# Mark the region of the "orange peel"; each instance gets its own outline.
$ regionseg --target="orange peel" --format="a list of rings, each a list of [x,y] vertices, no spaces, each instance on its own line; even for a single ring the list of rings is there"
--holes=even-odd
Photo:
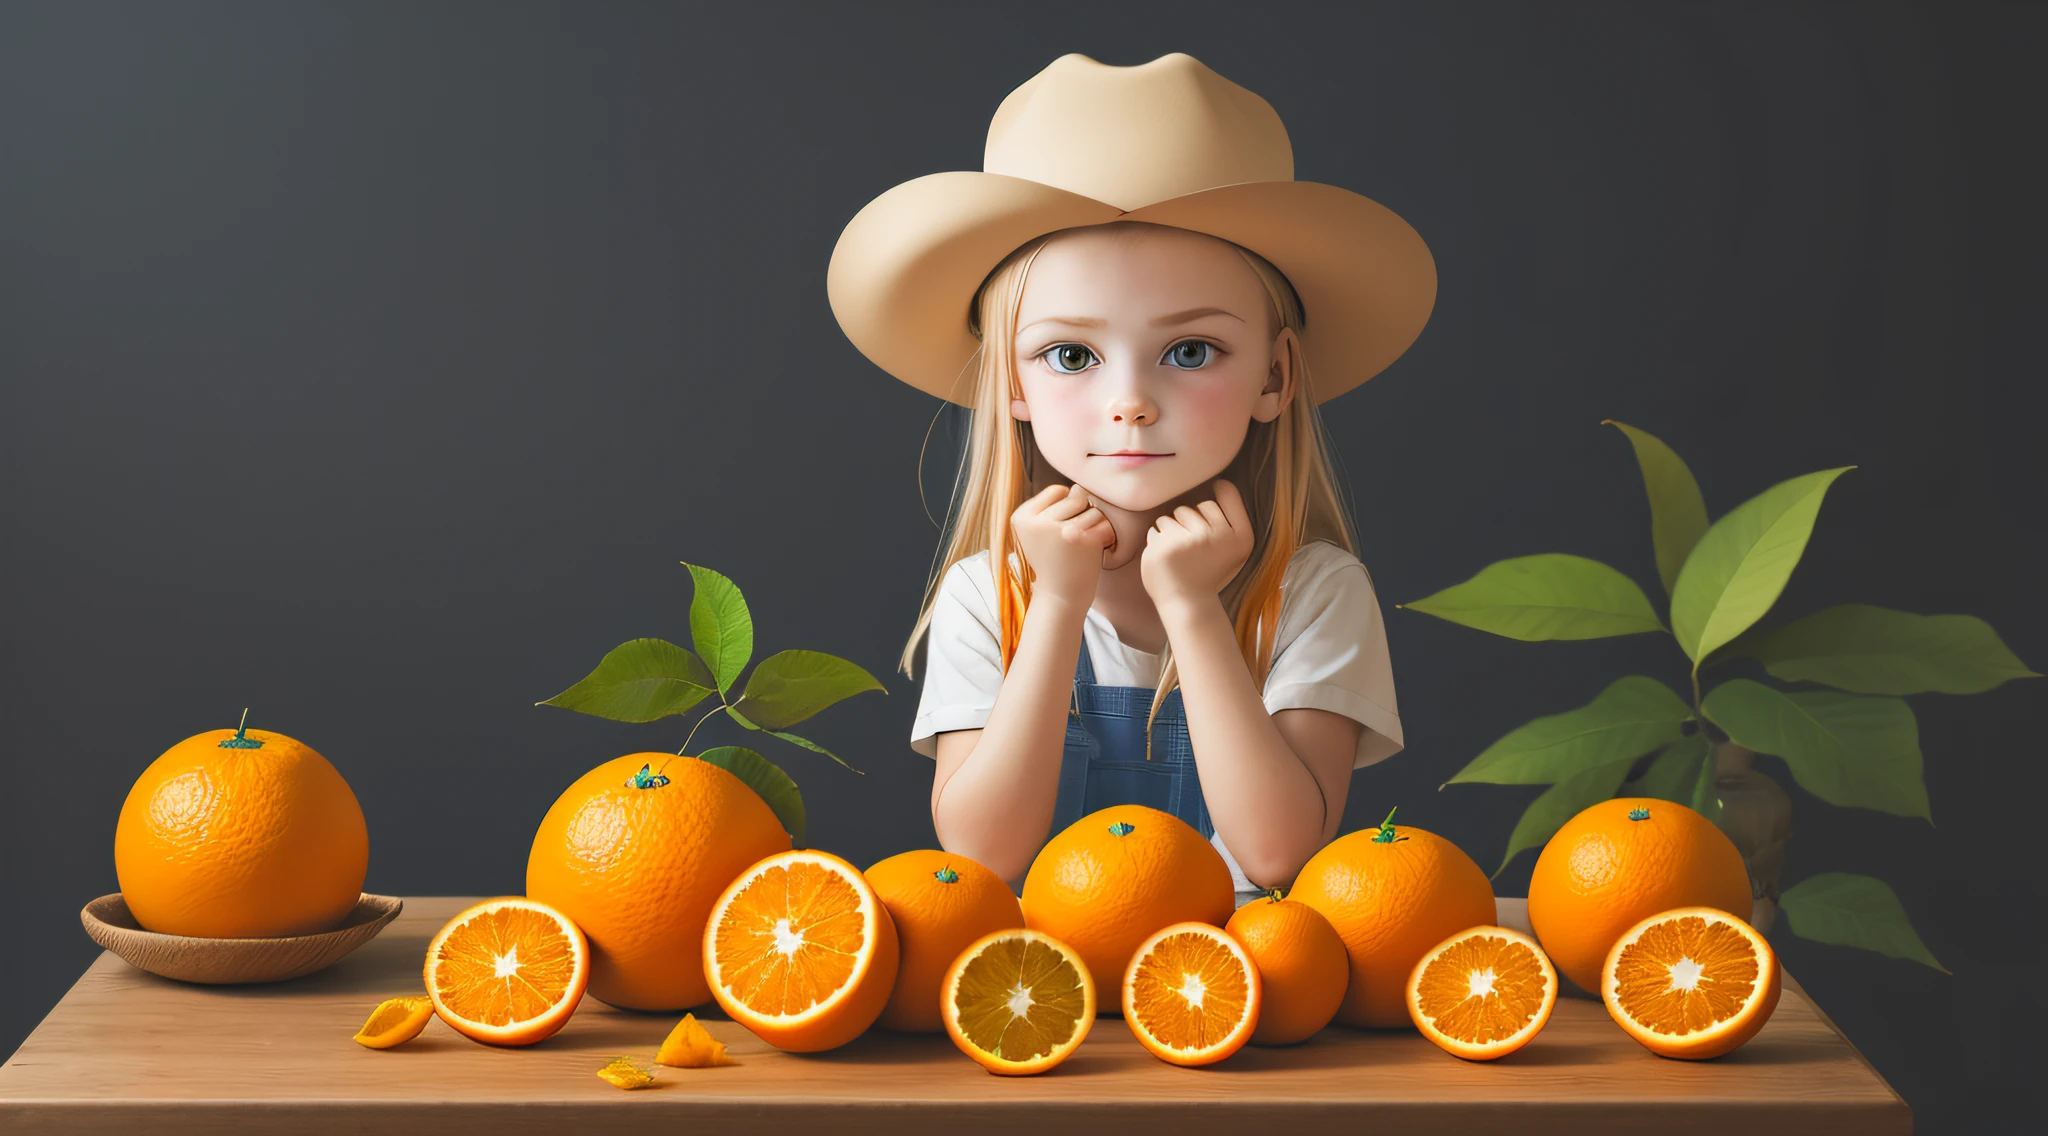
[[[357,1042],[372,1049],[385,1049],[401,1044],[418,1036],[435,1014],[432,999],[426,995],[389,998],[377,1006],[353,1038]]]

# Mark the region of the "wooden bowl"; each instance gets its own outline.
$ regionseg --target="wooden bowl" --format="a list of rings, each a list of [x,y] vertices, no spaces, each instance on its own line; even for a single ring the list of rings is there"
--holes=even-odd
[[[181,981],[208,984],[261,983],[294,979],[327,967],[370,940],[401,912],[400,898],[363,893],[349,915],[335,929],[313,934],[285,937],[212,938],[158,933],[141,928],[119,892],[95,899],[81,910],[81,921],[89,937],[138,969]]]

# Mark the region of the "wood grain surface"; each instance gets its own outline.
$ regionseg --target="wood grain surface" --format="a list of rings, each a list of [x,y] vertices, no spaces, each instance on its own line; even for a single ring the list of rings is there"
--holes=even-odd
[[[422,992],[420,970],[428,937],[473,897],[407,897],[403,913],[379,937],[329,969],[291,982],[259,986],[193,986],[153,976],[104,953],[0,1070],[0,1130],[10,1134],[199,1132],[568,1133],[657,1132],[1032,1133],[1065,1123],[1078,1131],[1242,1131],[1248,1125],[1285,1125],[1285,1136],[1428,1125],[1427,1132],[1504,1131],[1525,1134],[1654,1129],[1661,1133],[1908,1133],[1910,1110],[1790,980],[1773,1018],[1750,1044],[1717,1061],[1691,1063],[1657,1058],[1626,1037],[1594,999],[1562,997],[1546,1029],[1522,1051],[1492,1063],[1464,1063],[1411,1032],[1369,1032],[1334,1025],[1296,1048],[1247,1048],[1218,1065],[1193,1070],[1162,1063],[1140,1047],[1118,1017],[1099,1017],[1083,1045],[1054,1072],[1012,1079],[985,1073],[941,1035],[902,1035],[874,1030],[841,1049],[809,1056],[777,1052],[712,1007],[694,1012],[742,1064],[712,1069],[660,1069],[657,1087],[626,1093],[594,1075],[616,1053],[649,1057],[681,1014],[635,1014],[587,998],[563,1032],[526,1050],[474,1044],[436,1020],[412,1043],[371,1051],[350,1039],[380,999]],[[1502,922],[1522,923],[1519,901],[1502,901]]]

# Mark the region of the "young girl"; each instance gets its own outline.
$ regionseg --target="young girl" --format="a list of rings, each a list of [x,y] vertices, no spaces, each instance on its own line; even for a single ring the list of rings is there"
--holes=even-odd
[[[992,868],[1017,888],[1049,835],[1100,807],[1136,802],[1174,813],[1218,846],[1243,902],[1291,879],[1340,824],[1351,772],[1403,747],[1380,611],[1330,464],[1315,405],[1382,370],[1418,335],[1434,297],[1434,266],[1415,232],[1380,205],[1338,188],[1293,181],[1291,148],[1271,106],[1183,54],[1128,68],[1067,55],[1009,95],[991,123],[983,173],[939,173],[898,186],[866,206],[841,235],[827,280],[835,313],[855,345],[894,376],[973,408],[968,448],[937,570],[902,660],[912,677],[915,646],[929,632],[928,662],[911,747],[936,760],[932,815],[942,845]]]

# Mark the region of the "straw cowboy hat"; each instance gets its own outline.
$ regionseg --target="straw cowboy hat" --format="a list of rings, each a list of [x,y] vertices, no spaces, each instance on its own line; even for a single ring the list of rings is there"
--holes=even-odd
[[[969,329],[969,305],[990,271],[1015,248],[1050,231],[1122,220],[1151,222],[1220,237],[1258,253],[1284,272],[1303,302],[1307,321],[1301,338],[1317,403],[1346,392],[1386,368],[1417,338],[1431,311],[1436,293],[1435,263],[1419,234],[1396,214],[1366,197],[1338,187],[1297,180],[1286,129],[1269,103],[1181,52],[1129,67],[1105,65],[1075,52],[1061,57],[1006,96],[990,123],[982,171],[937,172],[897,185],[870,202],[846,226],[832,254],[826,282],[833,313],[852,343],[879,368],[922,390],[964,405],[971,402],[977,339]]]

